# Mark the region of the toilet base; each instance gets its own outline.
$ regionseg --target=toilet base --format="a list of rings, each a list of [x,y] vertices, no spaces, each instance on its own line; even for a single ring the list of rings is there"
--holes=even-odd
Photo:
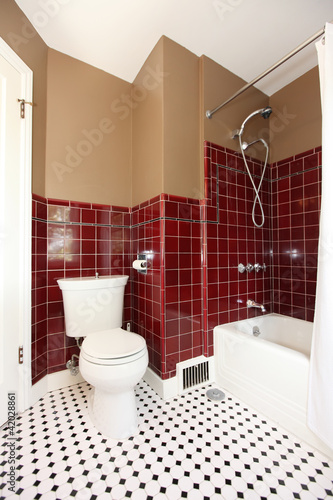
[[[88,405],[89,415],[93,424],[99,432],[108,437],[115,439],[125,439],[135,434],[138,430],[137,412],[134,389],[126,392],[111,394],[94,387],[88,397]]]

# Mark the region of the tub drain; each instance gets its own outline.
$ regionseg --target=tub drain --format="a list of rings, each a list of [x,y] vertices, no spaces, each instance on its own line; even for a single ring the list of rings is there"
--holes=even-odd
[[[209,389],[206,393],[207,398],[213,401],[220,401],[224,399],[225,397],[225,395],[221,390],[214,388],[213,389]]]

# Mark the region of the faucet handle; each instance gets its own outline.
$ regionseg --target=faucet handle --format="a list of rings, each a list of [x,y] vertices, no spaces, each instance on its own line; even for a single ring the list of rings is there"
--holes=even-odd
[[[255,271],[258,272],[261,270],[266,271],[266,266],[265,262],[263,265],[258,264],[260,263],[255,263],[257,264],[253,264],[255,265],[253,266]]]
[[[242,273],[246,271],[246,266],[245,266],[241,263],[239,264],[238,265],[238,270],[241,274]]]

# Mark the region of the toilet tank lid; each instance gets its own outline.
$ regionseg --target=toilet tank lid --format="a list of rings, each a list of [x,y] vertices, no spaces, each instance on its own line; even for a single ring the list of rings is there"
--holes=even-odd
[[[88,277],[66,278],[57,280],[59,286],[61,290],[85,290],[103,288],[122,286],[126,285],[128,279],[128,275],[108,275],[110,276]]]
[[[141,336],[135,333],[126,331],[121,328],[114,328],[116,329],[102,331],[91,334],[86,337],[82,343],[81,350],[90,357],[101,359],[112,359],[126,357],[138,353],[146,347],[145,339]]]

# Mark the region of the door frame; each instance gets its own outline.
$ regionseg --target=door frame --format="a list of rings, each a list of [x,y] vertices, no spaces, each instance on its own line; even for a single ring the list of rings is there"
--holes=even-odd
[[[30,406],[32,384],[31,367],[31,262],[32,252],[31,248],[32,198],[31,184],[32,172],[32,106],[25,105],[25,118],[21,119],[19,180],[20,184],[20,193],[21,199],[19,229],[22,235],[22,245],[20,249],[19,264],[23,271],[20,275],[18,296],[20,313],[19,322],[19,345],[23,346],[23,364],[18,364],[19,376],[19,382],[17,404],[17,409],[20,413]],[[21,74],[21,95],[17,97],[28,102],[33,102],[33,72],[7,44],[0,36],[0,55]],[[17,112],[20,113],[20,105],[18,101]]]

